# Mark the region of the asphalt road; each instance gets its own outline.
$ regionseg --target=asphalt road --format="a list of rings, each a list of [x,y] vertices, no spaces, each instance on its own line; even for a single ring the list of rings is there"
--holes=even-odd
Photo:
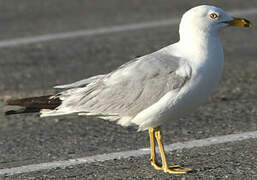
[[[132,58],[152,52],[178,40],[178,25],[129,31],[50,41],[0,48],[0,169],[40,163],[135,149],[149,147],[147,132],[137,132],[135,127],[124,128],[107,121],[90,118],[71,116],[39,119],[38,114],[4,116],[4,101],[9,98],[43,95],[55,92],[50,87],[59,84],[65,84],[97,74],[109,72]],[[171,18],[178,18],[188,9],[196,5],[205,4],[206,1],[191,1],[187,0],[175,1],[166,0],[158,1],[135,0],[125,1],[113,0],[103,1],[99,0],[91,1],[58,1],[11,0],[0,3],[0,41],[11,39],[36,36],[50,33],[69,32],[84,29],[93,29],[118,25],[155,21]],[[257,131],[257,46],[256,42],[257,32],[256,28],[251,29],[231,28],[225,30],[222,35],[225,58],[224,76],[218,88],[207,104],[194,113],[185,118],[174,121],[163,128],[165,144],[187,141],[222,135],[252,131]],[[0,178],[11,179],[227,179],[257,179],[257,167],[256,138],[242,141],[197,148],[175,151],[167,154],[171,162],[181,163],[194,168],[195,172],[185,175],[174,176],[155,171],[150,165],[148,156],[73,166],[65,169],[52,169],[9,176]],[[208,1],[208,4],[214,4],[230,11],[257,8],[257,1],[253,0],[245,2],[237,0],[222,2]],[[245,16],[257,25],[257,14]]]

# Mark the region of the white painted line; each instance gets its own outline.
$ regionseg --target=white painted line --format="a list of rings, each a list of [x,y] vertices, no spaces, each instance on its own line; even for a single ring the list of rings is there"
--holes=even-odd
[[[31,37],[20,38],[0,41],[0,48],[7,47],[11,47],[20,45],[24,44],[28,44],[41,42],[55,40],[67,39],[76,38],[83,36],[91,36],[105,34],[121,32],[126,31],[131,31],[135,30],[151,28],[164,26],[168,26],[173,25],[178,23],[178,19],[171,19],[167,20],[164,20],[147,22],[134,24],[120,25],[108,27],[98,28],[99,29],[80,30],[76,31],[59,33],[49,34]]]
[[[19,167],[0,169],[0,176],[6,176],[15,175],[23,173],[27,173],[36,171],[47,170],[58,168],[63,168],[76,165],[83,164],[88,164],[96,162],[100,162],[117,159],[122,159],[132,157],[138,157],[150,154],[150,148],[143,149],[135,150],[119,152],[97,155],[81,158],[67,160],[61,161],[56,161],[47,163],[33,164]],[[200,147],[232,142],[245,140],[255,138],[257,138],[257,130],[252,132],[247,132],[239,134],[234,134],[215,137],[208,138],[199,140],[195,140],[186,142],[181,142],[172,144],[165,146],[166,153],[168,152],[180,149],[190,149],[196,147]]]
[[[171,19],[166,19],[162,20],[147,22],[114,26],[108,27],[99,28],[97,29],[81,30],[69,32],[57,33],[41,35],[32,37],[16,38],[17,39],[4,40],[0,41],[0,48],[17,46],[20,45],[27,44],[36,43],[54,40],[68,39],[81,37],[82,36],[86,37],[87,36],[91,36],[105,34],[122,32],[126,31],[130,31],[144,29],[160,27],[170,26],[178,24],[180,19],[176,18],[169,18]],[[234,16],[237,15],[244,15],[244,16],[257,14],[257,8],[250,8],[252,9],[238,10],[233,10],[228,13],[232,15]]]

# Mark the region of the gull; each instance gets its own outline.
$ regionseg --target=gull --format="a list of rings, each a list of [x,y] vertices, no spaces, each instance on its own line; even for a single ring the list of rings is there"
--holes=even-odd
[[[74,114],[89,116],[94,116],[106,120],[115,121],[122,126],[127,126],[134,125],[138,126],[138,131],[148,130],[150,138],[151,156],[150,160],[153,167],[158,170],[173,174],[184,174],[193,170],[179,165],[168,165],[166,159],[160,127],[169,121],[180,118],[191,112],[206,101],[217,85],[222,76],[224,61],[223,48],[219,36],[220,31],[228,26],[249,27],[253,26],[247,19],[233,17],[229,15],[222,9],[214,6],[202,5],[188,10],[182,17],[179,27],[180,40],[176,43],[172,44],[157,51],[129,61],[110,73],[98,75],[70,84],[58,86],[54,88],[61,88],[62,91],[53,95],[19,99],[11,99],[6,101],[7,105],[18,106],[24,107],[23,109],[6,111],[6,115],[23,113],[40,112],[40,117]],[[157,162],[156,153],[156,141],[158,145],[161,157],[161,164]]]

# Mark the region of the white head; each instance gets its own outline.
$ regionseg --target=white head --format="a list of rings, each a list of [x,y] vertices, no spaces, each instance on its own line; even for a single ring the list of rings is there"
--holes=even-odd
[[[220,8],[214,6],[202,5],[193,8],[187,11],[183,16],[181,20],[179,32],[180,32],[180,37],[181,39],[185,38],[189,38],[191,36],[217,36],[220,30],[230,25],[233,26],[248,27],[252,27],[252,25],[248,20],[240,18],[236,18],[229,15],[223,10]]]

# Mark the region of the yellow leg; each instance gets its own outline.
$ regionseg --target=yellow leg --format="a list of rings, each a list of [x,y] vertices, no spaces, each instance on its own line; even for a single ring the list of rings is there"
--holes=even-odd
[[[162,141],[162,137],[161,133],[160,128],[156,128],[154,133],[158,144],[161,156],[162,162],[162,167],[161,169],[165,172],[173,174],[184,174],[191,171],[193,170],[189,168],[184,168],[178,165],[173,165],[168,167],[167,163],[164,149]]]
[[[151,151],[151,155],[150,162],[151,160],[151,165],[155,167],[154,168],[158,170],[162,170],[162,166],[158,165],[156,159],[155,145],[154,132],[154,128],[150,128],[149,131],[150,143]]]

